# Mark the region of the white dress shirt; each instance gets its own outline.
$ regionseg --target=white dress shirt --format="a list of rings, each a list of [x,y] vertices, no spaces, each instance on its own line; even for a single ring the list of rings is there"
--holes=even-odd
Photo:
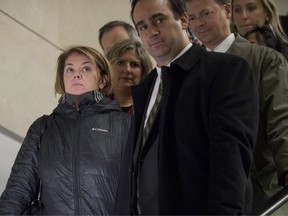
[[[235,35],[232,33],[224,40],[213,50],[212,50],[207,47],[206,48],[207,51],[212,51],[222,53],[228,52],[226,51],[230,48],[233,43],[235,39]]]

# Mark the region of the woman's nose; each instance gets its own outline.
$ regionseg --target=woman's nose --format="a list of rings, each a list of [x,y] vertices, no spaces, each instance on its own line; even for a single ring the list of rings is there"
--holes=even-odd
[[[129,63],[125,64],[125,65],[123,69],[125,71],[131,73],[131,67]]]
[[[81,79],[82,77],[81,73],[77,72],[78,73],[74,74],[74,79]]]
[[[247,19],[247,14],[245,10],[243,10],[242,14],[242,18],[245,19]]]

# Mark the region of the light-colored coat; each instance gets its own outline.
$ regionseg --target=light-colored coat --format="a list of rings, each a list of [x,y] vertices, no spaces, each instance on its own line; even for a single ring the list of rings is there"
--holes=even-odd
[[[258,137],[254,153],[254,159],[256,171],[252,169],[252,180],[254,191],[254,208],[258,206],[265,200],[281,189],[279,184],[284,185],[283,174],[288,173],[288,64],[284,57],[278,52],[269,48],[250,43],[239,35],[236,35],[236,38],[232,45],[227,52],[227,53],[239,56],[246,60],[251,67],[259,90],[259,107],[260,109]]]

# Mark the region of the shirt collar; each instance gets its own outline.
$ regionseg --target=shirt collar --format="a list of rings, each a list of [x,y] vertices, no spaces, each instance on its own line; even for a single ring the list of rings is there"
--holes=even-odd
[[[213,51],[216,52],[224,53],[227,52],[227,51],[231,46],[233,43],[235,39],[235,35],[232,33],[227,37],[226,38],[226,39],[221,42]],[[207,51],[212,51],[211,49],[207,48],[206,47]]]

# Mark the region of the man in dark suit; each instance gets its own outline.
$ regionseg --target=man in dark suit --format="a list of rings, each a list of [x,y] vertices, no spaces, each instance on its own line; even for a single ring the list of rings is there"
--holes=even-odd
[[[117,195],[116,214],[151,214],[155,215],[164,214],[185,215],[202,214],[233,215],[251,213],[252,191],[249,173],[257,131],[258,121],[258,100],[257,89],[249,67],[246,62],[238,57],[226,54],[210,53],[196,44],[192,45],[186,32],[189,20],[185,10],[185,2],[181,0],[131,0],[131,15],[140,37],[145,47],[156,61],[157,66],[142,83],[132,88],[135,112],[134,121],[121,166],[121,177]],[[150,121],[150,117],[155,113],[153,105],[158,104],[157,100],[161,101],[154,120]],[[151,121],[153,126],[147,134]]]
[[[283,55],[275,50],[267,47],[251,43],[237,34],[231,33],[230,26],[230,20],[232,16],[232,9],[231,0],[185,0],[187,12],[190,19],[190,26],[192,31],[208,50],[236,55],[245,59],[250,66],[258,87],[259,95],[259,120],[257,141],[254,150],[254,166],[252,166],[251,175],[253,190],[253,208],[255,211],[264,204],[265,201],[279,191],[284,186],[288,185],[288,159],[287,155],[288,151],[288,86],[287,80],[288,74],[288,65]],[[213,11],[218,11],[214,13],[199,19],[200,14],[208,14]],[[198,15],[198,19],[194,18]]]

